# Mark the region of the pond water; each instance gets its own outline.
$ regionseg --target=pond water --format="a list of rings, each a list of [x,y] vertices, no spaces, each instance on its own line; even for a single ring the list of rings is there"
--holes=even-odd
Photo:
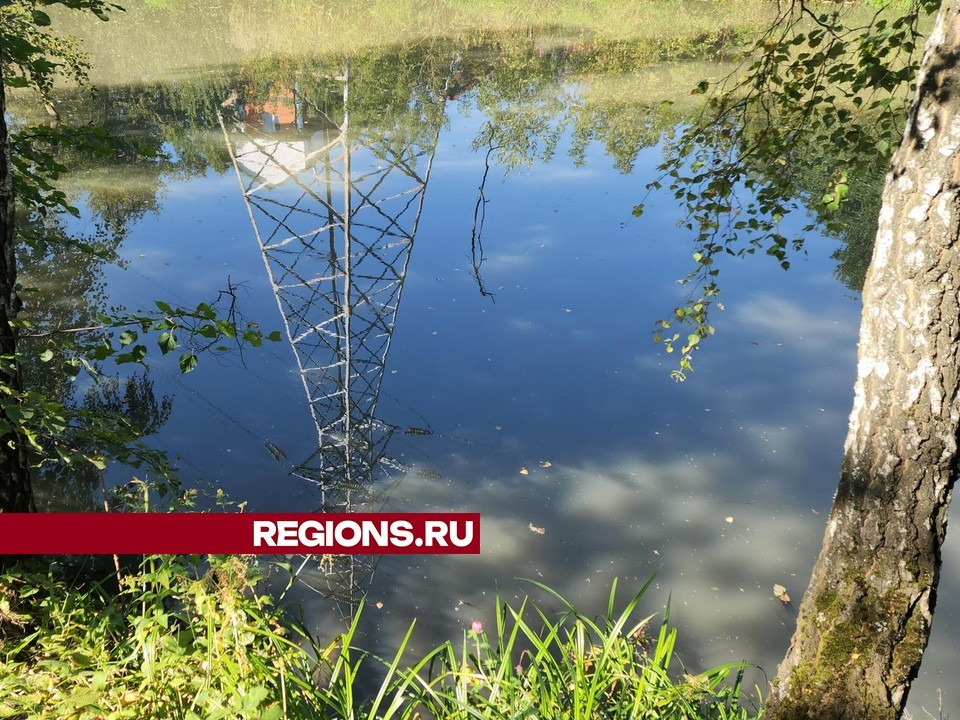
[[[251,60],[226,52],[156,74],[136,69],[132,79],[93,56],[97,94],[61,91],[62,113],[70,122],[93,119],[163,152],[167,158],[113,166],[79,162],[64,185],[82,210],[63,230],[104,240],[121,260],[86,268],[86,303],[144,308],[158,299],[191,307],[232,286],[241,316],[282,341],[203,357],[195,372],[181,376],[174,358],[151,358],[153,445],[170,450],[187,485],[220,487],[251,510],[456,510],[482,514],[480,556],[397,557],[305,565],[297,596],[320,634],[335,633],[361,596],[370,604],[360,627],[370,641],[394,648],[415,616],[419,650],[492,616],[495,591],[511,600],[532,587],[521,578],[543,581],[589,612],[601,612],[614,577],[627,593],[658,572],[643,607],[655,613],[669,600],[689,668],[748,659],[772,676],[792,633],[796,610],[773,597],[775,583],[800,600],[817,552],[836,484],[855,371],[860,293],[839,281],[856,273],[837,263],[844,241],[809,232],[788,273],[764,256],[722,264],[722,309],[686,383],[670,379],[676,360],[651,341],[652,330],[690,291],[676,282],[691,270],[691,238],[676,226],[683,211],[666,191],[650,195],[642,219],[631,215],[662,160],[665,141],[693,110],[687,91],[695,79],[724,71],[717,63],[688,60],[652,63],[648,40],[586,41],[552,29],[526,29],[331,54]],[[956,645],[960,553],[947,549],[934,637],[911,701],[913,716],[936,713],[937,691],[960,659]],[[41,490],[46,507],[77,506],[56,484]],[[945,687],[944,709],[960,711],[960,695]],[[118,484],[139,473],[117,467],[107,477]],[[28,267],[27,278],[54,284],[41,267]],[[50,313],[74,304],[65,296],[50,302]],[[809,217],[786,218],[797,235]]]

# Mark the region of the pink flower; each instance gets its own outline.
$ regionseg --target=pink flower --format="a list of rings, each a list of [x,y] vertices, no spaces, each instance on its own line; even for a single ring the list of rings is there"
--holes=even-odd
[[[471,625],[471,629],[473,633],[479,634],[483,632],[483,623],[478,620],[473,620]]]

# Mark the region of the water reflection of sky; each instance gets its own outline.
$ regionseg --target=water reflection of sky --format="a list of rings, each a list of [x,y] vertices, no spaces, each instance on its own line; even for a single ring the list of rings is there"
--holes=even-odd
[[[482,119],[449,104],[385,370],[377,417],[402,428],[430,428],[431,436],[395,434],[388,451],[410,468],[391,489],[384,507],[402,510],[445,509],[481,512],[483,553],[477,557],[384,558],[369,587],[371,601],[384,603],[365,617],[364,632],[393,646],[416,615],[421,648],[468,625],[475,617],[491,622],[494,589],[511,599],[524,588],[523,577],[544,581],[591,611],[601,611],[613,577],[636,589],[656,569],[658,580],[645,607],[654,612],[670,595],[687,660],[694,668],[746,658],[772,674],[789,641],[796,610],[774,599],[771,586],[779,582],[798,602],[815,557],[835,486],[852,393],[859,303],[833,276],[835,243],[813,236],[788,273],[765,257],[722,265],[723,310],[712,318],[718,332],[695,358],[696,370],[684,385],[671,381],[672,359],[650,341],[652,326],[684,296],[676,281],[691,268],[691,248],[674,225],[680,213],[665,194],[654,197],[641,221],[629,214],[660,157],[655,149],[642,151],[633,176],[620,175],[596,145],[581,169],[566,156],[565,138],[553,161],[505,174],[494,166],[487,184],[483,280],[495,298],[482,298],[472,272],[469,239],[483,160],[469,147]],[[298,511],[315,507],[314,489],[287,472],[315,449],[315,435],[288,345],[276,344],[235,357],[203,360],[195,373],[180,377],[173,362],[154,362],[158,391],[175,395],[173,415],[156,440],[179,456],[185,479],[222,486],[253,509]],[[158,298],[189,305],[208,299],[231,280],[241,284],[241,310],[268,331],[282,326],[235,179],[210,173],[204,178],[168,182],[160,215],[142,219],[121,249],[130,266],[108,276],[113,300],[136,308]],[[936,705],[936,690],[959,659],[954,646],[960,554],[948,547],[934,639],[911,703],[915,717]],[[318,596],[303,593],[319,627],[333,628]],[[267,451],[268,443],[284,451],[285,461]]]

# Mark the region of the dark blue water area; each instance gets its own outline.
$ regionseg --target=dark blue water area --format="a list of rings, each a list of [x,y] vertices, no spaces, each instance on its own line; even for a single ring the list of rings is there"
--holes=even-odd
[[[836,241],[812,233],[786,273],[768,256],[720,260],[723,310],[712,310],[716,334],[705,341],[686,383],[670,379],[677,360],[651,341],[655,321],[669,316],[690,290],[677,283],[693,268],[691,238],[676,226],[683,212],[666,191],[650,196],[643,218],[630,214],[662,158],[660,147],[642,150],[631,175],[620,174],[599,145],[591,145],[582,168],[570,159],[565,135],[552,161],[509,170],[493,165],[487,178],[481,278],[493,297],[482,296],[472,267],[470,241],[485,154],[470,147],[484,119],[467,105],[446,107],[448,125],[440,133],[382,376],[375,418],[396,428],[386,452],[397,461],[362,509],[477,511],[483,516],[480,556],[385,558],[356,572],[355,581],[370,603],[361,630],[387,647],[397,644],[412,617],[419,618],[414,646],[423,648],[480,620],[492,624],[494,590],[511,600],[528,588],[518,577],[543,581],[591,611],[601,611],[614,576],[627,594],[658,572],[645,607],[654,613],[671,597],[672,619],[680,625],[684,655],[694,668],[746,658],[772,673],[786,648],[835,490],[855,375],[860,298],[834,278]],[[312,511],[320,505],[316,487],[290,473],[317,449],[318,437],[287,341],[202,360],[195,372],[181,376],[173,359],[150,359],[157,392],[173,396],[173,415],[151,442],[175,454],[185,482],[218,486],[253,510]],[[159,213],[141,219],[120,249],[128,267],[107,272],[112,302],[136,309],[159,299],[192,307],[235,282],[240,312],[266,332],[284,327],[234,173],[167,182]],[[952,638],[957,605],[946,598],[939,608],[933,643],[913,702],[931,709],[945,670],[958,661]],[[334,632],[341,621],[328,599],[303,588],[299,595],[319,632]],[[957,597],[958,560],[944,572],[943,598]],[[323,585],[323,570],[311,562],[302,572],[308,584]],[[773,584],[784,584],[795,601],[787,607],[773,596]],[[110,480],[124,483],[132,472],[113,467]],[[784,221],[798,234],[807,217]],[[93,222],[85,212],[76,227]]]

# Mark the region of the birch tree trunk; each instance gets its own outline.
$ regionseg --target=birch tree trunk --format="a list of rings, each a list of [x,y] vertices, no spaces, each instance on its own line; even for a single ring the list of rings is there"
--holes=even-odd
[[[14,195],[9,141],[5,116],[5,95],[1,62],[0,65],[0,383],[18,391],[21,387],[19,371],[13,359],[16,351],[16,330],[10,325],[17,311],[15,243],[14,226]],[[0,406],[0,512],[25,512],[34,510],[32,490],[22,439],[15,429],[11,429],[8,417]],[[0,396],[0,400],[7,400],[7,396]]]
[[[839,487],[827,525],[822,549],[800,608],[796,633],[771,689],[766,717],[773,719],[899,718],[912,681],[916,677],[931,628],[950,498],[957,470],[958,429],[960,425],[960,66],[960,0],[944,0],[925,51],[905,135],[886,180],[874,253],[864,291],[857,380]]]

